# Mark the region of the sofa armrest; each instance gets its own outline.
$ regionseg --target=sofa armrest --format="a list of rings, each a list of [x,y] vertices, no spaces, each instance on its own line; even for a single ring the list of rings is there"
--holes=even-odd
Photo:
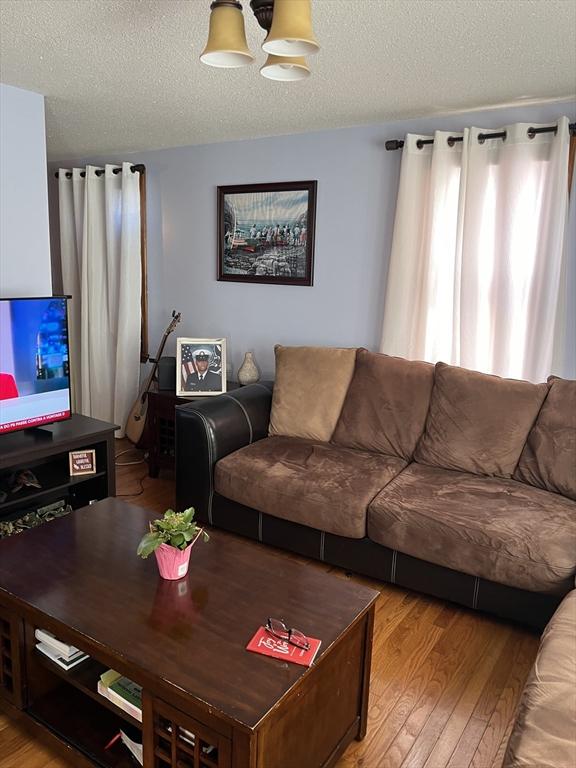
[[[269,381],[246,386],[218,396],[196,401],[176,407],[175,428],[176,462],[176,506],[179,511],[191,506],[196,509],[196,520],[212,523],[212,508],[214,467],[218,460],[242,447],[267,436],[269,423],[273,385]]]

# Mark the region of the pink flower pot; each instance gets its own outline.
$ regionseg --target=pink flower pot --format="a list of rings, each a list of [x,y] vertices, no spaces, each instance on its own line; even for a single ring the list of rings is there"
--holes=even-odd
[[[189,562],[193,541],[184,551],[166,544],[161,544],[155,551],[156,558],[160,575],[163,579],[174,580],[181,579],[187,575]]]

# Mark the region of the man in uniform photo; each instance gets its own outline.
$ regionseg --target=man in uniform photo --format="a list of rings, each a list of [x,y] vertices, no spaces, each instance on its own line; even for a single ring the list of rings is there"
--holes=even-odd
[[[221,391],[222,387],[222,381],[221,376],[209,370],[210,354],[206,349],[199,349],[193,353],[193,358],[195,371],[188,374],[186,381],[185,390],[193,392],[194,391],[200,392],[209,391]]]

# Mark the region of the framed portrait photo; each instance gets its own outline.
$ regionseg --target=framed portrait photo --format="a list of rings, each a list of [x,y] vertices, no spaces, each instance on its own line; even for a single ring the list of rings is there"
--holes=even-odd
[[[218,280],[225,281],[309,286],[313,285],[313,270],[317,181],[303,181],[252,185],[218,186]]]
[[[225,338],[213,339],[177,338],[176,377],[176,392],[178,396],[212,396],[224,393],[226,389],[226,342]]]

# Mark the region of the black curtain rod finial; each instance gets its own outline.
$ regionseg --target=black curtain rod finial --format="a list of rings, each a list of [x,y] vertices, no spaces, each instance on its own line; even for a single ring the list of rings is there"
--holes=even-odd
[[[396,150],[403,148],[405,142],[402,140],[387,140],[385,143],[385,147],[387,151],[391,151]]]

